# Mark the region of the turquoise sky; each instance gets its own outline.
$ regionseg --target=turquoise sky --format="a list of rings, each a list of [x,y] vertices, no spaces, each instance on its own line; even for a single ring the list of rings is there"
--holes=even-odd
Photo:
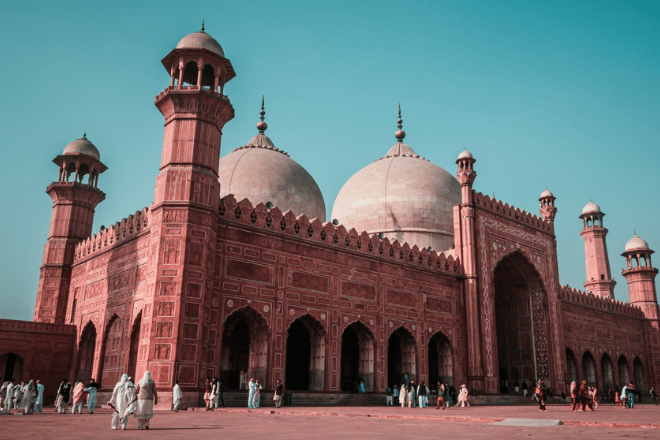
[[[4,2],[0,16],[0,125],[2,205],[0,233],[0,318],[32,319],[43,248],[48,232],[52,203],[44,189],[57,178],[57,168],[51,161],[66,144],[87,132],[109,169],[98,181],[108,198],[97,208],[94,230],[112,224],[152,203],[161,152],[164,120],[153,104],[154,97],[169,84],[169,76],[159,61],[187,34],[198,30],[204,18],[207,32],[219,41],[238,74],[225,88],[237,112],[224,129],[222,155],[246,143],[255,134],[261,97],[265,93],[269,137],[310,172],[323,192],[329,217],[336,194],[352,174],[383,155],[395,141],[397,103],[401,102],[407,143],[419,154],[455,174],[455,157],[466,146],[477,158],[475,189],[537,214],[539,195],[547,185],[557,198],[556,230],[561,283],[580,288],[585,277],[584,254],[579,213],[590,197],[607,213],[608,243],[617,299],[628,299],[621,252],[634,230],[660,251],[658,187],[660,182],[660,2],[616,1],[417,1],[334,1],[330,2],[216,1],[208,2]]]

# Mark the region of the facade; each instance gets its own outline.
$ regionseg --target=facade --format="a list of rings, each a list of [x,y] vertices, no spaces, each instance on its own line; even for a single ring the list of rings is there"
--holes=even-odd
[[[33,323],[15,324],[23,342],[43,339],[43,326],[66,342],[60,351],[31,342],[25,354],[0,337],[0,355],[7,356],[5,375],[18,374],[19,380],[65,369],[71,380],[95,378],[109,392],[123,372],[138,378],[148,369],[162,391],[170,390],[177,379],[187,392],[202,392],[206,376],[219,376],[229,389],[237,389],[241,369],[270,389],[281,378],[287,389],[332,392],[350,391],[361,378],[368,392],[382,392],[407,374],[416,381],[466,383],[472,393],[499,394],[506,380],[542,378],[556,391],[566,391],[571,380],[586,379],[590,384],[619,386],[632,380],[644,391],[660,377],[659,313],[649,245],[636,235],[626,246],[624,254],[631,304],[614,300],[602,210],[591,201],[582,212],[587,268],[586,292],[560,285],[554,229],[555,197],[546,189],[541,195],[539,217],[474,191],[476,161],[467,150],[458,155],[456,177],[419,156],[405,143],[400,112],[395,143],[382,158],[364,168],[345,184],[334,203],[332,221],[325,221],[325,201],[312,177],[267,137],[263,105],[257,135],[247,144],[219,160],[222,131],[235,112],[223,88],[236,75],[221,46],[203,30],[184,37],[163,61],[171,82],[154,100],[166,120],[161,165],[152,205],[92,236],[93,211],[106,195],[98,189],[99,175],[106,171],[97,148],[84,137],[68,145],[55,160],[60,176],[47,190],[54,202],[49,237],[45,248]],[[68,351],[70,364],[54,361],[60,352]],[[7,334],[10,321],[0,321],[0,333]],[[36,358],[45,366],[30,367]]]

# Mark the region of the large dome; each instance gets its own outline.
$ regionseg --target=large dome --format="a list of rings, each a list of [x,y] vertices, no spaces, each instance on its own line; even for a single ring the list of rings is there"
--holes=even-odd
[[[84,134],[82,138],[76,140],[70,143],[64,148],[63,153],[64,155],[71,154],[83,154],[94,158],[100,161],[100,154],[97,148],[86,138],[86,134]]]
[[[454,243],[454,229],[453,206],[461,202],[461,192],[460,185],[454,177],[442,168],[419,156],[407,145],[402,142],[405,133],[400,129],[397,133],[398,142],[388,152],[384,157],[365,167],[350,178],[340,190],[333,207],[332,218],[337,220],[347,228],[355,228],[358,232],[381,233],[391,241],[395,239],[402,243],[406,242],[411,246],[430,247],[438,251],[450,249]]]
[[[246,146],[235,149],[220,160],[219,171],[219,179],[221,186],[221,198],[232,193],[238,201],[248,198],[253,205],[270,202],[284,212],[290,210],[296,215],[304,214],[311,219],[316,218],[325,223],[326,211],[324,200],[320,190],[314,179],[307,171],[284,152],[275,147],[272,141],[262,132],[266,129],[266,125],[263,121],[258,124],[260,131]]]

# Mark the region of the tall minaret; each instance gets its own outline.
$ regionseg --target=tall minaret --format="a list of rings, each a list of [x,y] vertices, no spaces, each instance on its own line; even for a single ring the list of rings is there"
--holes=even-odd
[[[482,347],[480,333],[481,320],[479,310],[479,298],[477,268],[476,264],[475,215],[472,187],[477,175],[473,165],[476,161],[470,152],[464,149],[459,155],[456,161],[458,168],[456,176],[461,186],[461,205],[454,208],[455,221],[461,234],[455,237],[458,247],[456,251],[463,264],[465,272],[465,288],[467,327],[468,369],[468,387],[474,390],[484,391],[486,385],[483,371],[481,351]]]
[[[606,215],[601,211],[600,207],[590,200],[584,207],[580,217],[583,221],[583,230],[579,233],[584,238],[587,281],[583,284],[586,289],[596,295],[603,297],[615,298],[613,290],[616,283],[611,277],[610,267],[606,242],[606,236],[608,231],[603,225],[603,217]]]
[[[151,328],[155,330],[155,339],[147,334],[141,335],[141,339],[149,344],[146,354],[137,360],[136,375],[149,368],[159,372],[159,381],[174,386],[174,378],[180,379],[182,387],[197,387],[196,368],[180,366],[177,362],[183,359],[198,364],[200,376],[214,360],[201,355],[214,349],[204,335],[208,334],[209,319],[208,312],[213,284],[219,215],[220,185],[218,178],[222,130],[225,124],[234,117],[234,110],[224,91],[224,85],[236,75],[219,42],[206,33],[203,24],[201,30],[184,37],[162,61],[171,78],[168,86],[155,98],[155,104],[165,118],[164,136],[160,172],[156,181],[154,202],[150,210],[152,218],[150,272],[154,275],[148,281],[148,292],[142,321],[151,320]],[[197,349],[184,352],[181,348],[184,339],[188,348],[196,344]]]
[[[627,279],[630,299],[631,304],[639,306],[647,319],[657,320],[660,316],[654,279],[658,273],[658,269],[653,267],[651,261],[651,254],[654,253],[649,247],[646,241],[635,234],[626,244],[622,255],[626,260],[626,269],[622,271],[623,276]]]
[[[107,168],[100,160],[100,154],[96,147],[84,136],[68,144],[61,155],[57,156],[53,161],[59,168],[59,176],[57,181],[48,186],[47,191],[53,202],[53,208],[48,239],[44,251],[34,315],[34,321],[64,324],[75,245],[91,235],[95,209],[98,204],[105,199],[105,194],[97,188],[98,178]]]

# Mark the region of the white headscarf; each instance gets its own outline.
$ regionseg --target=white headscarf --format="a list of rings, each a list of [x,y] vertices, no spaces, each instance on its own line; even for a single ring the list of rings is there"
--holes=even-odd
[[[148,386],[149,382],[152,378],[150,372],[146,370],[143,377],[139,382],[140,387],[144,387]]]

